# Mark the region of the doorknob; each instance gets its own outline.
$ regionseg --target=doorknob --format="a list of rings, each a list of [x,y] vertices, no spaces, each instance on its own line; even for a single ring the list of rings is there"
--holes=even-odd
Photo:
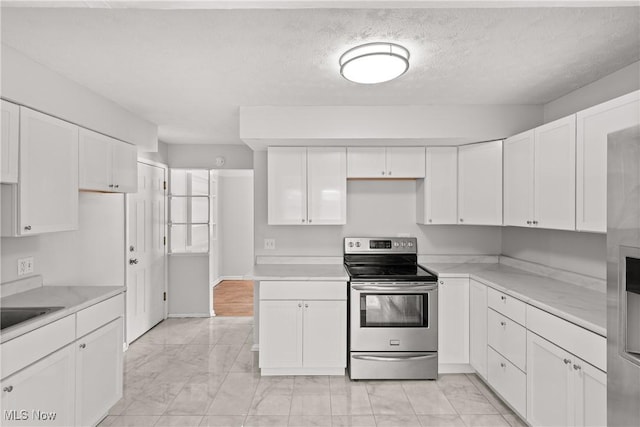
[[[138,260],[136,259],[130,259],[129,262],[130,265],[137,264],[138,264]]]

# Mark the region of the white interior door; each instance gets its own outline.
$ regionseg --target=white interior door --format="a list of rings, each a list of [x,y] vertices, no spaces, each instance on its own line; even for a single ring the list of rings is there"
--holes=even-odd
[[[126,315],[127,325],[127,342],[130,343],[165,318],[165,303],[164,299],[165,285],[165,192],[164,188],[165,169],[143,163],[138,163],[138,193],[127,194],[127,257],[126,261],[127,275],[127,311]]]

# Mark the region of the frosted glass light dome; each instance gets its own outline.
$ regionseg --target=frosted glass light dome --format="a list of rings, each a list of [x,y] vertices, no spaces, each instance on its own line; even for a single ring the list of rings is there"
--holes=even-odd
[[[361,45],[348,50],[341,56],[339,62],[341,75],[348,80],[356,83],[367,84],[373,84],[380,83],[392,80],[404,74],[409,69],[409,51],[404,47],[394,43],[384,42],[375,42]]]

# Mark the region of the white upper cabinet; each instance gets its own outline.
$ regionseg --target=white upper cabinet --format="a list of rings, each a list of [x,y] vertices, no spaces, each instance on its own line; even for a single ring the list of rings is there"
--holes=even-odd
[[[531,130],[506,139],[504,143],[504,225],[519,226],[531,226],[534,214],[534,131]]]
[[[344,148],[330,148],[268,147],[268,224],[273,225],[302,224],[321,225],[346,223],[346,153]]]
[[[3,183],[18,183],[19,133],[19,106],[14,104],[0,99],[2,116],[1,129],[1,152],[0,157],[2,162],[0,167],[1,177],[0,181]]]
[[[467,145],[458,147],[458,222],[462,224],[491,225],[502,225],[502,140]]]
[[[575,137],[575,114],[546,124],[535,129],[534,180],[534,225],[544,228],[575,230]]]
[[[136,147],[98,133],[84,129],[80,129],[79,166],[79,189],[114,192],[137,192],[137,152]]]
[[[3,235],[29,235],[50,232],[74,230],[78,228],[78,126],[20,106],[20,142],[19,183],[17,187],[17,194],[3,191]]]
[[[580,231],[600,232],[605,234],[607,223],[606,219],[607,187],[606,177],[607,173],[607,138],[608,134],[640,123],[640,92],[636,91],[577,113],[576,182],[576,229]]]
[[[386,176],[386,149],[383,147],[347,147],[347,178],[370,178],[374,177],[379,178]]]
[[[345,224],[347,215],[346,202],[346,154],[344,148],[308,147],[307,152],[307,202],[308,224]]]
[[[347,150],[347,178],[423,178],[425,175],[425,147],[349,147]]]
[[[419,180],[417,184],[417,223],[422,224],[458,224],[457,206],[458,152],[457,147],[426,147],[426,175],[424,180]]]
[[[575,114],[506,139],[504,143],[504,225],[571,230],[575,229]]]

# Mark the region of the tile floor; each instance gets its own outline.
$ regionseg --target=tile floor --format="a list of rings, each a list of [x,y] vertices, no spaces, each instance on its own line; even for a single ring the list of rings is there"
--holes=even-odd
[[[249,317],[217,317],[209,319],[167,319],[133,343],[125,354],[124,398],[111,409],[110,414],[99,426],[384,426],[520,426],[524,424],[474,375],[443,375],[436,381],[365,381],[353,382],[343,376],[289,377],[260,377],[258,367],[258,352],[251,352],[253,319]]]

